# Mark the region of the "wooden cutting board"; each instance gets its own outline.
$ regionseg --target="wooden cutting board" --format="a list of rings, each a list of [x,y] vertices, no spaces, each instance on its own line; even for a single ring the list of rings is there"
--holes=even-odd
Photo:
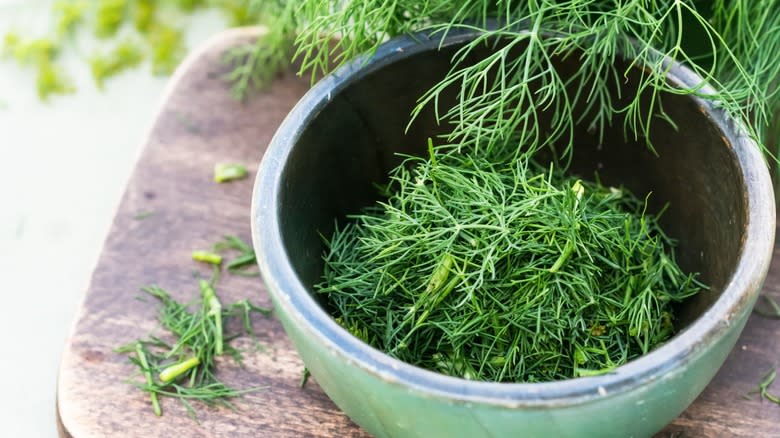
[[[228,68],[220,61],[226,49],[252,40],[263,31],[256,28],[235,29],[214,38],[183,64],[173,79],[122,200],[65,347],[57,387],[57,423],[61,437],[270,437],[274,436],[359,437],[368,435],[352,422],[326,396],[312,378],[304,389],[299,388],[303,365],[277,319],[257,317],[254,325],[265,352],[248,352],[242,369],[229,360],[219,362],[220,377],[235,388],[266,387],[236,400],[238,411],[197,406],[199,423],[192,420],[177,400],[161,399],[164,415],[159,418],[153,414],[148,396],[125,382],[136,371],[126,357],[113,352],[115,347],[151,333],[160,334],[156,320],[158,305],[154,300],[139,301],[139,286],[156,284],[170,291],[173,296],[185,302],[198,293],[192,270],[209,271],[189,259],[192,249],[208,248],[225,234],[236,234],[250,242],[250,206],[254,172],[277,126],[308,87],[308,82],[290,73],[279,77],[270,88],[243,103],[232,100],[223,77]],[[757,399],[745,400],[742,396],[755,387],[766,371],[780,363],[780,322],[753,315],[726,364],[696,402],[658,436],[713,437],[739,436],[754,437],[780,436],[780,406]],[[261,305],[272,305],[260,279],[224,276],[217,289],[224,303],[247,298]],[[216,184],[211,180],[214,163],[235,161],[249,164],[251,178],[228,184]],[[780,265],[773,263],[763,292],[780,299]],[[238,340],[237,347],[251,349],[250,342]],[[775,392],[780,394],[780,381]]]

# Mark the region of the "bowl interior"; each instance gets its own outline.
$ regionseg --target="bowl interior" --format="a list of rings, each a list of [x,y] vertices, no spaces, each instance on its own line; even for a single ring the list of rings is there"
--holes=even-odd
[[[314,296],[313,285],[321,280],[324,245],[319,233],[327,235],[333,232],[334,221],[373,203],[378,198],[372,183],[383,182],[389,171],[400,162],[397,153],[421,155],[426,153],[427,138],[444,132],[446,127],[437,125],[431,111],[423,115],[406,131],[409,116],[419,97],[442,78],[450,68],[450,58],[460,46],[454,45],[410,55],[346,82],[346,86],[329,96],[329,102],[309,120],[291,150],[281,175],[278,215],[284,247],[297,274]],[[626,140],[622,119],[617,117],[602,139],[583,124],[576,128],[574,153],[571,171],[592,180],[596,172],[603,183],[615,186],[623,185],[642,198],[651,191],[651,210],[670,204],[661,221],[669,235],[678,240],[677,258],[684,270],[701,273],[700,279],[712,288],[688,300],[677,309],[678,329],[684,328],[717,300],[736,266],[744,237],[747,219],[746,191],[736,156],[726,137],[695,99],[670,93],[662,96],[660,102],[677,129],[657,118],[649,136],[657,152],[652,154],[643,141]],[[634,68],[627,77],[615,99],[632,97],[640,70]],[[570,75],[578,69],[577,56],[558,60],[561,75]]]

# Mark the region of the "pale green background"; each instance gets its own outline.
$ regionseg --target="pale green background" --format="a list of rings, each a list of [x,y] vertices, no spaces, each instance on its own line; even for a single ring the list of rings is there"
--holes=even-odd
[[[151,77],[148,65],[110,80],[102,93],[96,90],[84,61],[96,48],[96,42],[90,38],[80,38],[62,61],[76,81],[79,93],[66,97],[55,97],[47,104],[39,103],[35,92],[34,72],[0,59],[0,253],[0,425],[0,437],[55,437],[55,394],[57,371],[64,342],[117,205],[155,112],[168,78]],[[52,1],[0,0],[0,35],[13,28],[26,35],[46,35]],[[201,12],[188,21],[188,41],[191,48],[217,32],[225,25],[221,16],[213,12]]]

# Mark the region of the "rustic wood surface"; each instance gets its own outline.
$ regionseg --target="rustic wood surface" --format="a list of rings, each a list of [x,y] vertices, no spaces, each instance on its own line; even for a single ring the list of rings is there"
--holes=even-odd
[[[61,436],[85,437],[255,437],[288,436],[359,437],[368,435],[350,421],[327,397],[312,378],[304,389],[298,388],[303,365],[277,319],[258,317],[255,321],[259,339],[266,351],[247,354],[244,369],[227,360],[220,363],[220,377],[235,387],[267,387],[237,400],[238,410],[198,407],[199,424],[190,419],[178,401],[162,398],[163,417],[154,417],[147,395],[124,382],[135,370],[126,358],[111,349],[158,330],[154,316],[159,306],[152,300],[138,301],[140,285],[158,284],[183,301],[198,293],[192,270],[209,271],[189,259],[192,249],[208,248],[224,234],[236,234],[250,242],[249,211],[254,173],[264,150],[276,128],[308,86],[308,82],[291,74],[278,78],[272,87],[243,104],[232,101],[222,77],[226,69],[219,60],[225,49],[255,37],[259,29],[242,29],[220,35],[187,61],[174,78],[120,205],[62,357],[58,387],[57,426]],[[780,322],[753,315],[726,364],[696,402],[658,436],[712,437],[740,436],[751,437],[780,436],[780,406],[753,397],[752,401],[743,398],[780,359]],[[224,303],[246,298],[269,307],[271,303],[260,279],[225,276],[218,287]],[[230,161],[249,163],[252,176],[247,180],[219,185],[211,181],[214,163]],[[780,300],[780,266],[774,262],[764,292]],[[251,347],[248,342],[237,341],[238,347]],[[135,216],[149,214],[144,220]]]

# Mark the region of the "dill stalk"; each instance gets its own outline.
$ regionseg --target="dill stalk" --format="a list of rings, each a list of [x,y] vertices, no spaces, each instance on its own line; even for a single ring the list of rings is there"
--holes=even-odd
[[[146,379],[147,385],[152,386],[154,383],[147,359],[146,360],[146,355],[143,350],[143,346],[141,342],[136,342],[135,347],[136,353],[141,365],[143,373]],[[158,417],[162,415],[162,413],[157,394],[153,391],[150,391],[150,396],[153,409],[155,413]]]

